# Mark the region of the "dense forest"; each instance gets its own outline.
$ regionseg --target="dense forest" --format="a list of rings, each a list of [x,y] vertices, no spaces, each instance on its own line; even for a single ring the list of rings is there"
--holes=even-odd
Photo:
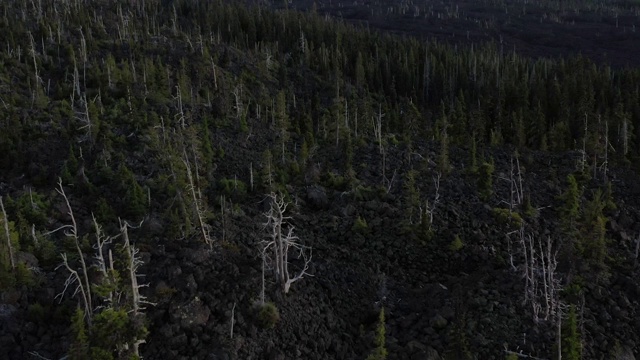
[[[8,359],[381,359],[635,359],[640,353],[640,68],[614,67],[585,57],[531,58],[493,41],[456,44],[397,35],[319,14],[315,6],[304,12],[277,6],[219,1],[177,0],[108,1],[104,0],[25,1],[9,0],[0,3],[0,340],[0,357]]]

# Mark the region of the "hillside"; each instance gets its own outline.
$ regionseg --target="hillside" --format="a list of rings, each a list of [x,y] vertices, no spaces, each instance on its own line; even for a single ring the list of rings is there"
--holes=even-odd
[[[0,106],[0,359],[25,359],[381,359],[386,351],[388,359],[503,359],[516,354],[549,359],[633,359],[640,354],[640,180],[640,70],[594,63],[586,57],[528,58],[493,44],[458,46],[372,31],[313,13],[213,1],[180,0],[27,2],[8,0],[1,4]]]
[[[487,42],[498,43],[504,51],[515,51],[521,55],[532,57],[550,57],[557,58],[582,55],[599,64],[608,64],[618,68],[638,66],[640,57],[638,42],[640,38],[640,7],[636,1],[628,0],[601,2],[588,0],[555,1],[500,0],[414,1],[410,0],[344,1],[329,1],[299,0],[288,2],[270,2],[274,8],[286,8],[304,11],[314,11],[321,15],[328,15],[372,29],[381,29],[385,31],[427,39],[437,39],[444,43],[455,45],[481,44]],[[255,1],[245,0],[250,3],[260,3]]]

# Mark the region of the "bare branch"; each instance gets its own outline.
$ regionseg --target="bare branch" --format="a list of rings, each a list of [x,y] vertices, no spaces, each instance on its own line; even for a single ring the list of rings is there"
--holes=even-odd
[[[9,228],[9,224],[6,212],[4,206],[2,198],[2,196],[0,196],[0,207],[2,211],[4,219],[3,220],[7,244],[9,255],[11,268],[14,269],[16,268],[16,264],[14,255],[13,244],[12,244],[10,232]]]
[[[84,256],[80,247],[80,241],[79,243],[77,223],[68,199],[64,191],[61,178],[59,178],[57,192],[63,196],[66,205],[68,209],[68,214],[71,219],[72,224],[68,227],[69,231],[65,231],[65,236],[70,237],[74,240],[75,245],[82,268],[82,279],[84,283],[80,280],[79,274],[68,265],[66,254],[63,254],[63,264],[71,274],[75,276],[80,284],[80,290],[81,290],[89,325],[91,322],[91,315],[93,309],[87,268]]]
[[[123,247],[127,256],[127,267],[129,271],[129,276],[131,287],[132,313],[134,317],[140,314],[141,311],[145,309],[143,305],[157,305],[146,300],[146,297],[139,293],[139,289],[143,287],[148,287],[148,284],[138,285],[138,277],[142,277],[145,276],[137,272],[139,268],[143,263],[139,256],[139,249],[132,245],[129,238],[128,233],[128,228],[137,228],[141,226],[142,222],[137,226],[131,226],[125,221],[119,219],[120,229],[124,242]],[[132,344],[134,354],[139,358],[139,345],[144,343],[145,341],[141,339],[135,339]]]
[[[186,151],[182,160],[186,168],[187,176],[189,184],[188,185],[189,191],[191,192],[195,214],[200,228],[203,241],[212,248],[213,246],[213,242],[209,234],[209,228],[205,221],[205,215],[201,201],[201,196],[199,196],[200,192],[195,183],[190,164]]]
[[[284,215],[289,204],[281,197],[272,192],[268,197],[271,202],[270,210],[263,214],[267,219],[263,226],[268,232],[268,236],[269,240],[263,240],[261,254],[263,258],[263,286],[261,295],[261,299],[264,303],[264,273],[268,257],[268,252],[270,248],[273,252],[273,259],[271,259],[275,264],[275,275],[285,294],[289,291],[291,284],[302,279],[306,276],[313,276],[307,272],[312,258],[312,249],[300,243],[298,238],[294,233],[295,227],[288,224],[289,217]],[[303,258],[303,267],[297,274],[292,277],[289,271],[289,264],[288,257],[290,248],[292,248],[298,251],[298,258]]]
[[[69,286],[77,283],[76,287],[71,295],[72,297],[80,293],[82,297],[85,309],[85,313],[90,324],[92,310],[90,306],[89,293],[88,289],[84,287],[83,283],[78,272],[70,267],[66,253],[61,254],[63,263],[55,268],[57,269],[62,266],[66,268],[69,273],[69,275],[66,280],[62,292],[55,296],[61,302]]]

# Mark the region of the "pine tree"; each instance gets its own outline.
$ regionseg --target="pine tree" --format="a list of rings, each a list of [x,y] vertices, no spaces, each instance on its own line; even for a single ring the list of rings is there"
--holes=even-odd
[[[577,360],[581,359],[582,350],[582,346],[579,332],[578,331],[578,323],[575,305],[571,305],[570,308],[567,320],[563,325],[562,334],[562,360]]]
[[[479,167],[478,172],[477,187],[480,198],[484,201],[488,201],[493,192],[493,178],[494,167],[493,162],[485,162]]]
[[[560,199],[563,203],[560,209],[560,217],[562,222],[563,230],[569,235],[574,233],[577,219],[578,219],[580,208],[580,201],[581,193],[576,179],[574,175],[571,174],[567,176],[568,187],[565,192],[561,195]]]
[[[79,307],[78,307],[72,318],[71,330],[73,335],[73,340],[69,352],[69,360],[84,360],[89,358],[89,343],[86,326],[84,318],[84,311]]]
[[[378,321],[374,343],[376,347],[373,349],[367,358],[367,360],[386,360],[388,352],[385,346],[385,335],[386,331],[385,324],[385,317],[384,308],[381,308]]]

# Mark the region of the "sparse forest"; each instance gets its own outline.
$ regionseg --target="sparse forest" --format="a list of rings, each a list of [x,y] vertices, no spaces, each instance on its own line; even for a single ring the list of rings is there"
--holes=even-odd
[[[0,5],[0,207],[0,359],[492,359],[636,359],[640,351],[640,67],[612,65],[583,56],[529,57],[490,40],[449,43],[438,37],[426,39],[393,33],[325,15],[316,4],[303,13],[287,6],[214,0],[83,0],[39,1],[5,0]],[[625,22],[638,20],[638,3],[612,3],[609,13],[589,1],[564,5],[603,14],[626,13]],[[568,8],[556,9],[551,1],[540,6],[564,20]]]

